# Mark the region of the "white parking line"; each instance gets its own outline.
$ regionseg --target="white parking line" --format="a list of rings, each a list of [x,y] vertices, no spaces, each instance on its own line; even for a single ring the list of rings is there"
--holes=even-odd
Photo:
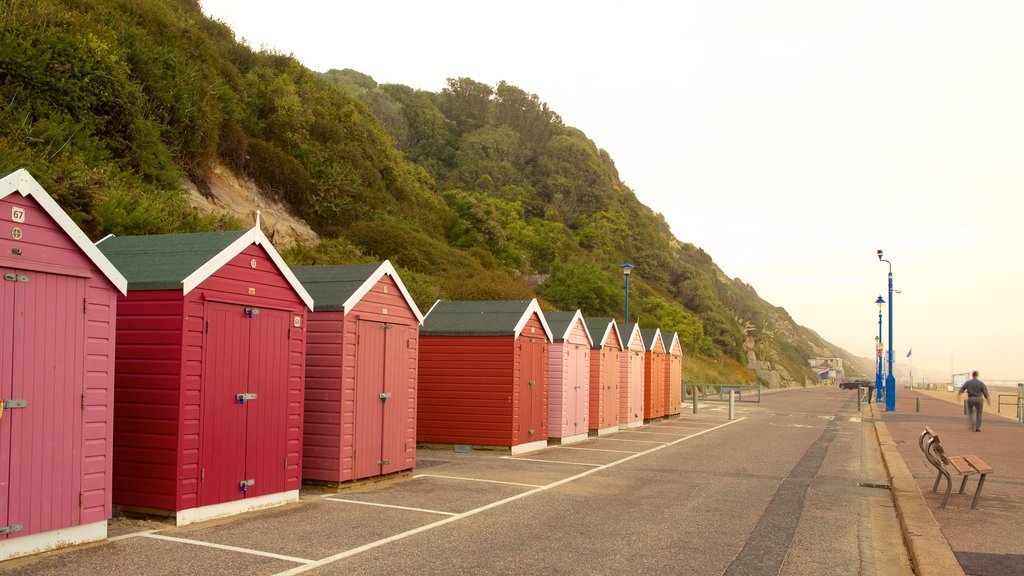
[[[444,525],[503,505],[580,479],[605,469],[610,468],[670,446],[741,421],[745,418],[739,418],[709,429],[649,449],[623,458],[612,463],[599,466],[572,476],[533,489],[444,519],[349,550],[279,573],[275,576],[291,576],[324,566],[361,553]]]
[[[359,501],[341,498],[331,497],[325,499],[331,501],[336,502],[358,504],[364,505],[389,508],[434,514],[452,516],[456,514],[456,513],[425,509],[393,505],[363,501]]]
[[[622,442],[646,443],[659,444],[667,444],[667,442],[662,441],[640,440],[633,439],[613,438],[597,438],[597,440],[608,440]]]
[[[645,434],[668,435],[675,436],[677,435],[669,432],[657,432],[647,431],[633,430],[629,430],[628,433],[639,434]]]
[[[587,466],[603,466],[603,464],[582,463],[576,462],[570,462],[539,459],[523,458],[511,456],[502,456],[501,459],[506,459],[520,461],[548,463],[572,465]]]
[[[572,450],[577,450],[596,451],[618,453],[634,454],[637,452],[633,451],[607,449],[594,448],[582,447],[559,446],[553,446],[549,448],[554,448]]]
[[[413,476],[414,479],[419,478],[437,478],[478,482],[491,483],[536,488],[541,487],[541,485],[517,483],[511,482],[463,477],[428,474],[419,474]]]
[[[189,544],[242,553],[267,557],[306,565],[313,564],[314,560],[289,556],[257,550],[225,545],[183,538],[175,537],[152,533],[141,533],[137,535],[142,537]]]

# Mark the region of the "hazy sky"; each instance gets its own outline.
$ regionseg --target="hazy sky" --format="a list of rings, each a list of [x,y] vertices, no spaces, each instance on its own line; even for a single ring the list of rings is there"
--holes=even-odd
[[[729,276],[742,278],[763,297],[830,341],[858,355],[871,356],[878,329],[875,299],[886,292],[887,266],[874,255],[880,247],[893,265],[895,284],[895,350],[900,363],[913,346],[913,366],[959,372],[980,369],[983,379],[1024,381],[1024,185],[1024,1],[967,2],[870,0],[613,2],[601,1],[310,1],[200,0],[206,14],[223,21],[254,48],[267,47],[294,56],[313,71],[352,68],[383,82],[440,92],[449,77],[466,76],[491,85],[504,80],[538,96],[612,155],[621,177],[645,204],[664,215],[678,239],[701,246]]]

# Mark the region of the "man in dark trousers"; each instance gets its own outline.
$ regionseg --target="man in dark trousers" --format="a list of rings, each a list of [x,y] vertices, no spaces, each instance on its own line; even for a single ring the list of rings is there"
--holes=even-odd
[[[963,392],[967,392],[968,396],[967,402],[970,418],[976,432],[980,430],[983,407],[982,398],[991,405],[988,388],[978,377],[979,373],[976,370],[972,372],[972,378],[964,383],[960,388],[957,394],[958,401]]]

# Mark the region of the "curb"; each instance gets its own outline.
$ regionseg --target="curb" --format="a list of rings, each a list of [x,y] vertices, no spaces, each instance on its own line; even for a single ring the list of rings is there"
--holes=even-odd
[[[881,420],[877,412],[876,404],[869,404],[869,410],[874,422],[876,437],[889,478],[891,492],[914,573],[919,576],[936,576],[965,575],[926,502],[917,483],[893,441],[886,426]]]

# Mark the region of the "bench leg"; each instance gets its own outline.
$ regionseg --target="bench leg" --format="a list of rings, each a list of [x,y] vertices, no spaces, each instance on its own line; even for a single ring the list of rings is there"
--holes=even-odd
[[[972,503],[971,509],[976,509],[977,505],[987,474],[981,474],[979,481]]]
[[[940,480],[942,477],[942,472],[940,469],[937,475],[931,491],[936,492],[938,488]]]
[[[962,495],[965,491],[965,490],[969,476],[965,475],[962,478],[962,480],[961,485],[958,493]]]
[[[940,505],[940,508],[945,508],[951,491],[951,478],[949,474],[944,472],[940,472],[940,476],[945,476],[946,480],[946,488],[943,499]],[[936,487],[938,483],[938,479],[936,480]]]

